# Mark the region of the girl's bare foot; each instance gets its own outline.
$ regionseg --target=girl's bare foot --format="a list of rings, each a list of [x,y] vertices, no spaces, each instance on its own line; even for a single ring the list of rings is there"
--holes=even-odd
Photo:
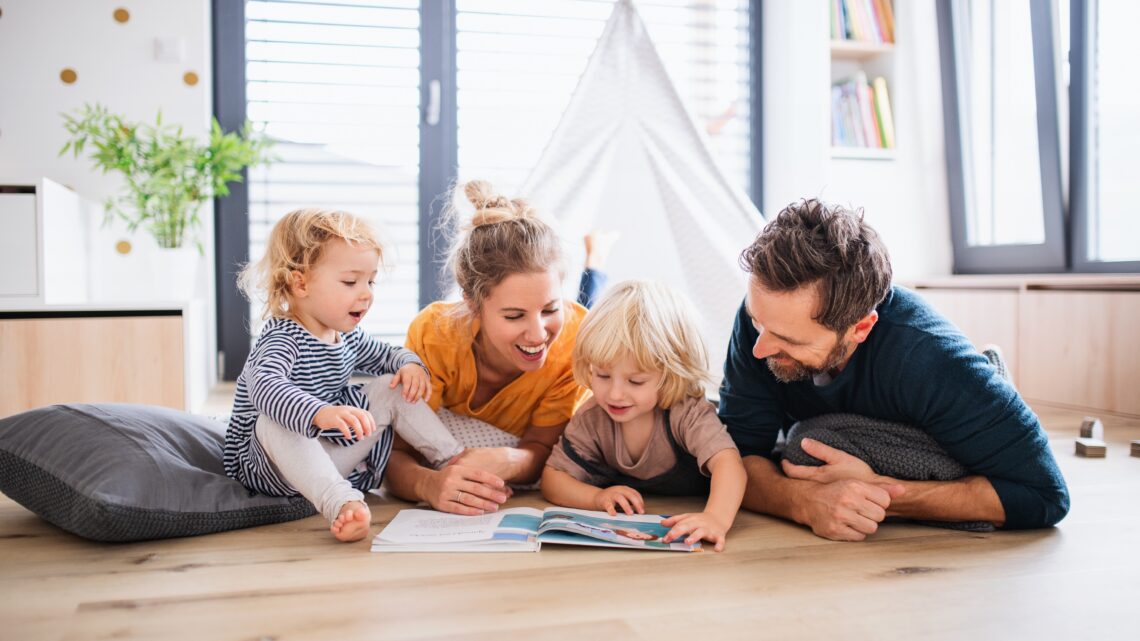
[[[339,513],[330,530],[334,537],[343,542],[351,542],[358,541],[367,537],[369,533],[371,515],[369,509],[363,501],[349,501],[342,506]]]

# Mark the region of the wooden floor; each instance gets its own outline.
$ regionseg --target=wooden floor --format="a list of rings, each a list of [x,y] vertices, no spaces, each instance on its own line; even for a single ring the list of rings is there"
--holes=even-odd
[[[726,553],[672,554],[547,546],[541,553],[440,555],[371,553],[366,542],[346,546],[332,541],[320,516],[286,524],[187,539],[120,545],[94,544],[61,532],[0,495],[0,637],[7,639],[455,639],[697,639],[704,641],[739,638],[1140,639],[1140,458],[1129,457],[1128,440],[1140,438],[1140,419],[1103,416],[1109,443],[1108,459],[1080,459],[1072,451],[1081,413],[1038,407],[1072,491],[1072,512],[1057,528],[1043,531],[976,534],[907,525],[887,525],[864,544],[828,543],[798,526],[743,512],[731,533]],[[406,504],[373,497],[374,533]],[[662,513],[698,509],[698,502],[665,500],[649,505]],[[540,505],[532,493],[514,500],[516,505]]]

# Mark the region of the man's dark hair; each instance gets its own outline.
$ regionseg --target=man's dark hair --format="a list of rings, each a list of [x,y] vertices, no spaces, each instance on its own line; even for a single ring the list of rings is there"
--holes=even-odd
[[[806,286],[817,286],[821,305],[812,319],[837,332],[843,332],[869,313],[887,296],[892,278],[892,271],[887,250],[877,233],[863,221],[862,210],[852,211],[839,206],[829,206],[816,199],[806,199],[788,205],[769,223],[739,258],[742,268],[756,278],[764,289],[785,293]]]

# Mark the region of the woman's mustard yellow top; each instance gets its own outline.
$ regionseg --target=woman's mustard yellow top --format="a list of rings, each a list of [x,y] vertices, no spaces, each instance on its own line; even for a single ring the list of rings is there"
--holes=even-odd
[[[429,305],[416,316],[408,330],[406,346],[418,355],[430,371],[433,389],[429,404],[436,411],[443,407],[455,413],[476,418],[520,437],[530,425],[544,427],[560,425],[568,421],[587,390],[575,382],[572,371],[572,351],[579,326],[587,310],[576,302],[564,301],[564,324],[560,334],[552,344],[544,365],[537,370],[525,372],[502,389],[478,409],[471,409],[470,402],[477,385],[477,371],[472,345],[479,328],[478,318],[472,323],[455,321],[449,313],[459,302],[437,302]]]

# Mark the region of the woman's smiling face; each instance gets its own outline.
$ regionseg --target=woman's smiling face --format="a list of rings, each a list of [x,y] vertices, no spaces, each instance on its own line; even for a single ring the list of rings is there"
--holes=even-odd
[[[564,323],[563,302],[561,292],[561,275],[554,269],[540,272],[511,274],[492,289],[484,301],[479,313],[480,328],[477,340],[482,353],[496,369],[523,372],[536,370],[543,367],[551,345],[559,335]]]

